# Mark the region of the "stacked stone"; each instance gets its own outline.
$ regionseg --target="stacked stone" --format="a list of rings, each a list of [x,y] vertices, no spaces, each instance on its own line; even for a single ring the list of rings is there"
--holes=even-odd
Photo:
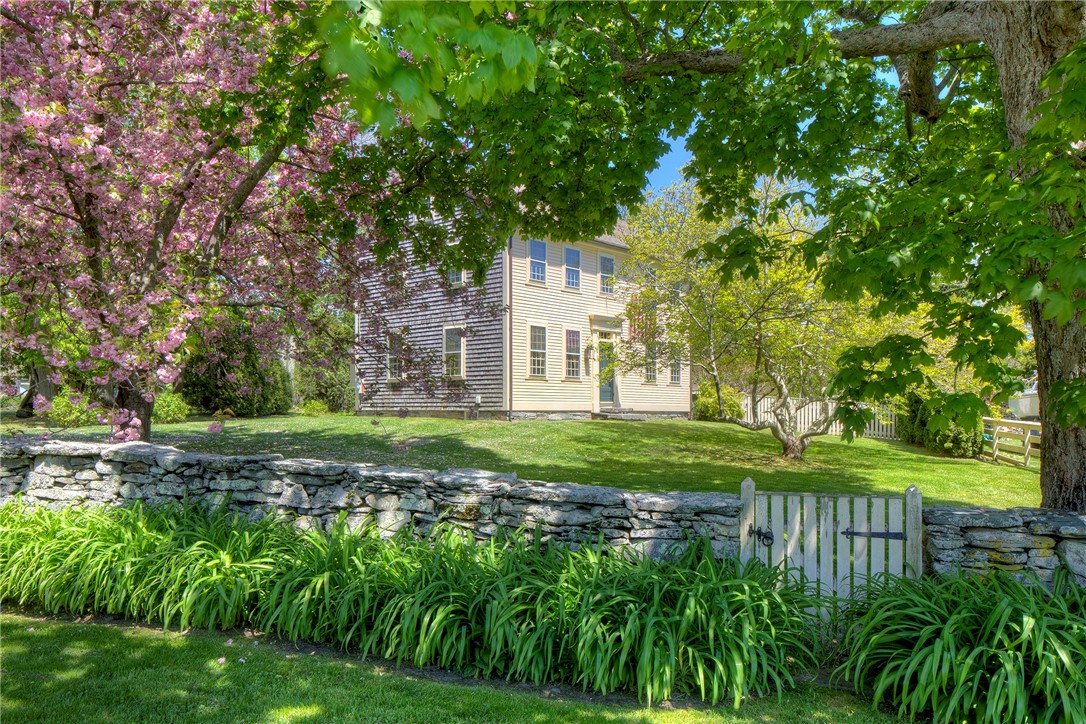
[[[275,511],[289,515],[300,528],[328,527],[343,513],[352,528],[372,519],[385,536],[409,524],[423,533],[440,520],[471,530],[478,540],[489,538],[500,529],[539,529],[544,540],[561,540],[577,545],[603,539],[613,545],[632,545],[655,557],[677,546],[689,534],[710,536],[718,553],[733,555],[738,551],[739,496],[697,493],[652,494],[632,493],[614,488],[520,480],[514,475],[469,469],[433,470],[284,458],[278,455],[227,456],[184,452],[173,448],[134,442],[115,446],[50,442],[41,444],[3,446],[1,466],[6,487],[0,502],[20,493],[27,503],[53,507],[143,500],[150,504],[184,500],[205,501],[215,506],[225,503],[256,518]]]
[[[14,456],[9,459],[6,454],[0,462],[0,500],[8,498],[18,492],[25,484],[32,460],[24,456]]]
[[[1063,562],[1086,585],[1086,517],[1067,512],[1017,507],[1009,510],[967,509],[934,506],[923,509],[925,547],[931,570],[942,575],[959,570],[982,570],[1029,571],[1045,582],[1051,582],[1055,569]]]

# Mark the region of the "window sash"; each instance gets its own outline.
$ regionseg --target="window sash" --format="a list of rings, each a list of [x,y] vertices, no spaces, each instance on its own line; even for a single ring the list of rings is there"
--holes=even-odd
[[[671,365],[670,376],[670,382],[673,384],[680,384],[681,380],[682,366],[680,361],[673,361]]]
[[[387,335],[387,352],[386,359],[387,377],[388,381],[398,381],[402,378],[403,360],[403,336],[394,332]]]
[[[581,258],[580,250],[568,246],[565,250],[565,285],[569,288],[580,288]]]
[[[651,346],[646,348],[645,382],[655,383],[657,380],[657,362],[655,350]]]
[[[604,294],[610,294],[614,292],[614,257],[600,255],[599,259],[600,265],[600,291]]]
[[[446,328],[444,332],[443,349],[446,376],[454,378],[465,378],[464,359],[465,340],[462,327],[454,328]]]
[[[450,285],[455,286],[460,286],[464,284],[464,274],[463,270],[451,270],[446,273],[446,277]]]
[[[529,276],[529,280],[546,283],[546,242],[539,240],[529,240],[529,247],[530,267]]]
[[[542,377],[546,376],[546,327],[531,325],[529,332],[529,374],[532,376]]]
[[[566,365],[565,376],[568,378],[581,378],[581,340],[580,331],[576,330],[566,330]]]

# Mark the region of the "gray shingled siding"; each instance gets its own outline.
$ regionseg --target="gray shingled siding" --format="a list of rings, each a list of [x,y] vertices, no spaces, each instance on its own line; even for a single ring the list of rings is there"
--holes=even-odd
[[[436,286],[419,295],[409,309],[389,313],[389,328],[408,327],[410,344],[441,353],[444,327],[463,324],[469,328],[466,344],[465,375],[466,394],[461,401],[446,402],[445,390],[439,390],[432,396],[406,386],[389,385],[385,368],[372,361],[363,359],[359,366],[370,397],[364,400],[362,410],[393,411],[403,408],[413,411],[443,411],[460,412],[474,408],[475,395],[481,396],[480,411],[501,411],[503,377],[502,334],[503,316],[492,315],[469,320],[470,312],[440,288]],[[487,275],[484,290],[494,304],[502,304],[502,266],[503,250],[496,257]],[[437,271],[412,269],[407,284],[419,285],[423,279],[437,277]]]

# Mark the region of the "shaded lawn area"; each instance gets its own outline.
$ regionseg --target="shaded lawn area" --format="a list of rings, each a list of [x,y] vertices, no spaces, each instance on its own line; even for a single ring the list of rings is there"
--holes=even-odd
[[[635,700],[622,696],[590,696],[565,687],[538,688],[522,685],[467,680],[430,670],[400,669],[309,646],[296,646],[243,633],[179,632],[120,624],[83,623],[11,614],[0,616],[2,640],[0,718],[7,724],[32,721],[174,721],[349,722],[554,721],[739,723],[744,722],[851,722],[869,724],[896,721],[847,693],[805,686],[782,697],[745,703],[738,712],[720,707],[710,709],[684,700],[653,709],[640,708]]]
[[[436,469],[471,467],[518,474],[521,478],[613,486],[638,491],[714,491],[738,493],[741,481],[749,475],[761,490],[805,492],[899,494],[914,483],[921,489],[926,504],[978,505],[1002,508],[1040,505],[1038,471],[974,460],[950,458],[898,442],[862,439],[850,444],[831,436],[815,439],[800,462],[781,459],[778,444],[768,433],[755,433],[727,424],[673,420],[642,422],[616,421],[533,421],[513,422],[384,417],[374,426],[369,417],[287,415],[253,419],[228,420],[223,434],[207,433],[207,418],[153,428],[154,441],[188,450],[228,454],[279,453],[285,456],[413,466]],[[103,426],[66,431],[58,436],[68,439],[104,440],[108,432]],[[3,431],[9,433],[22,426],[8,412],[3,419]],[[397,451],[392,445],[410,443],[407,451]]]

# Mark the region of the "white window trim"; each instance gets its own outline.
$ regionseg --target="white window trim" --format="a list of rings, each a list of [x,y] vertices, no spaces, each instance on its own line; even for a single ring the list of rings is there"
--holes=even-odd
[[[646,363],[643,372],[643,383],[656,385],[658,383],[659,359],[657,354],[653,354],[650,359],[648,351],[650,350],[646,349]],[[652,379],[649,378],[651,372]]]
[[[548,378],[549,364],[549,335],[547,325],[543,323],[528,321],[526,326],[527,336],[526,378],[534,380],[544,380]],[[544,371],[542,375],[532,373],[532,327],[538,327],[544,329],[543,368]]]
[[[549,249],[548,241],[540,239],[528,239],[526,243],[527,275],[527,283],[535,285],[547,286],[547,273]],[[542,262],[543,266],[543,279],[533,279],[532,274],[533,264],[537,261],[532,256],[531,249],[533,241],[538,241],[544,245],[544,249]]]
[[[615,256],[610,254],[599,253],[597,256],[597,263],[599,279],[599,294],[603,296],[614,296],[616,291],[617,273],[617,260]],[[612,264],[611,285],[611,291],[604,291],[604,275],[602,271],[602,258],[610,259]]]
[[[386,333],[386,382],[392,384],[402,382],[402,359],[400,361],[401,369],[400,367],[401,375],[392,376],[392,339],[395,333]],[[404,335],[400,334],[401,341]],[[402,341],[401,343],[401,351],[402,349]]]
[[[563,328],[563,348],[564,352],[562,360],[563,368],[563,379],[570,381],[580,381],[584,379],[585,374],[584,351],[584,341],[585,335],[582,329],[575,328]],[[568,364],[570,352],[568,344],[568,332],[578,332],[579,347],[577,353],[579,374],[571,377],[568,373]]]
[[[584,255],[583,250],[570,244],[565,244],[562,251],[563,273],[563,288],[572,291],[580,291],[583,285],[584,269]],[[568,284],[568,273],[571,268],[568,264],[568,260],[567,255],[570,250],[578,252],[578,265],[576,269],[578,273],[578,283],[575,287]]]
[[[453,269],[445,272],[445,278],[451,288],[460,288],[466,285],[467,279],[467,272],[464,270],[459,270]],[[448,277],[452,274],[458,271],[460,275],[460,281],[453,281]]]
[[[447,376],[448,369],[447,364],[448,349],[447,348],[447,331],[452,329],[461,330],[463,333],[459,335],[460,343],[460,368],[459,375],[448,376],[452,379],[462,380],[466,378],[466,327],[463,325],[447,325],[442,327],[442,371]]]
[[[671,363],[669,370],[669,385],[681,385],[682,381],[682,370],[683,366],[681,361],[675,361]],[[676,366],[678,366],[679,374],[677,380],[672,373]]]

